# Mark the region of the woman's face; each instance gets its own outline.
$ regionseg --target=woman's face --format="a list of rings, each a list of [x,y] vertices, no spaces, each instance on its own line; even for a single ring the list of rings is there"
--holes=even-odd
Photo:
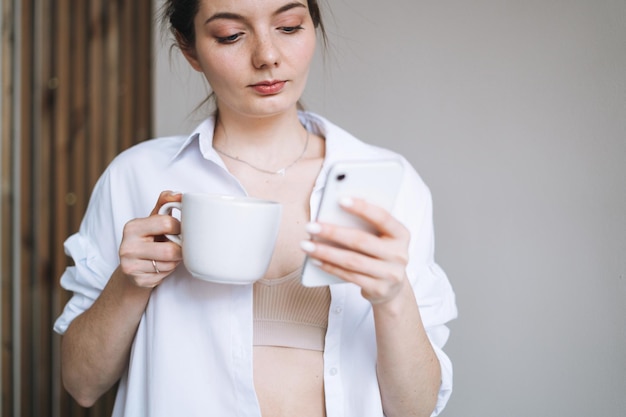
[[[216,96],[220,112],[230,111],[249,116],[267,116],[293,109],[303,93],[316,43],[316,32],[305,0],[201,0],[199,10],[194,20],[196,40],[195,48],[183,52],[195,70],[203,72]]]

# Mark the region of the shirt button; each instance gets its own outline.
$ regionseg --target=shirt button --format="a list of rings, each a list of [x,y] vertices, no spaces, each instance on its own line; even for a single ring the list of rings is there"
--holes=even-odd
[[[344,309],[340,306],[338,306],[334,308],[333,312],[336,314],[341,314],[343,310]]]
[[[338,369],[334,367],[329,370],[329,374],[332,376],[334,376],[338,374]]]

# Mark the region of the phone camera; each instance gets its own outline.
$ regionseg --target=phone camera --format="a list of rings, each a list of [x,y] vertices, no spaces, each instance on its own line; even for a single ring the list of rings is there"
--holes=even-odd
[[[343,181],[346,177],[346,174],[341,173],[343,174],[338,174],[336,178],[338,182],[339,181]]]

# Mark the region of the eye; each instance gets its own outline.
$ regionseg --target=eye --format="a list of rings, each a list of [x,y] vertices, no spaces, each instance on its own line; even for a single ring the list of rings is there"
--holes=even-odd
[[[283,33],[290,34],[295,33],[303,29],[303,26],[299,25],[295,26],[284,26],[279,28]]]
[[[227,44],[236,42],[243,34],[244,33],[241,32],[227,36],[222,37],[216,36],[216,39],[218,43]]]

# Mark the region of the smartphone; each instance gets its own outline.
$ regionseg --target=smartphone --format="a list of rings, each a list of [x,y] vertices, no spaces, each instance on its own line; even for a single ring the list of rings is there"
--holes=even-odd
[[[317,222],[333,224],[374,232],[371,225],[341,208],[339,202],[343,197],[362,198],[391,212],[402,180],[403,166],[398,159],[386,159],[382,160],[337,162],[330,168],[316,218]],[[304,286],[313,287],[346,282],[339,278],[327,273],[314,264],[307,255],[304,266],[301,281]]]

